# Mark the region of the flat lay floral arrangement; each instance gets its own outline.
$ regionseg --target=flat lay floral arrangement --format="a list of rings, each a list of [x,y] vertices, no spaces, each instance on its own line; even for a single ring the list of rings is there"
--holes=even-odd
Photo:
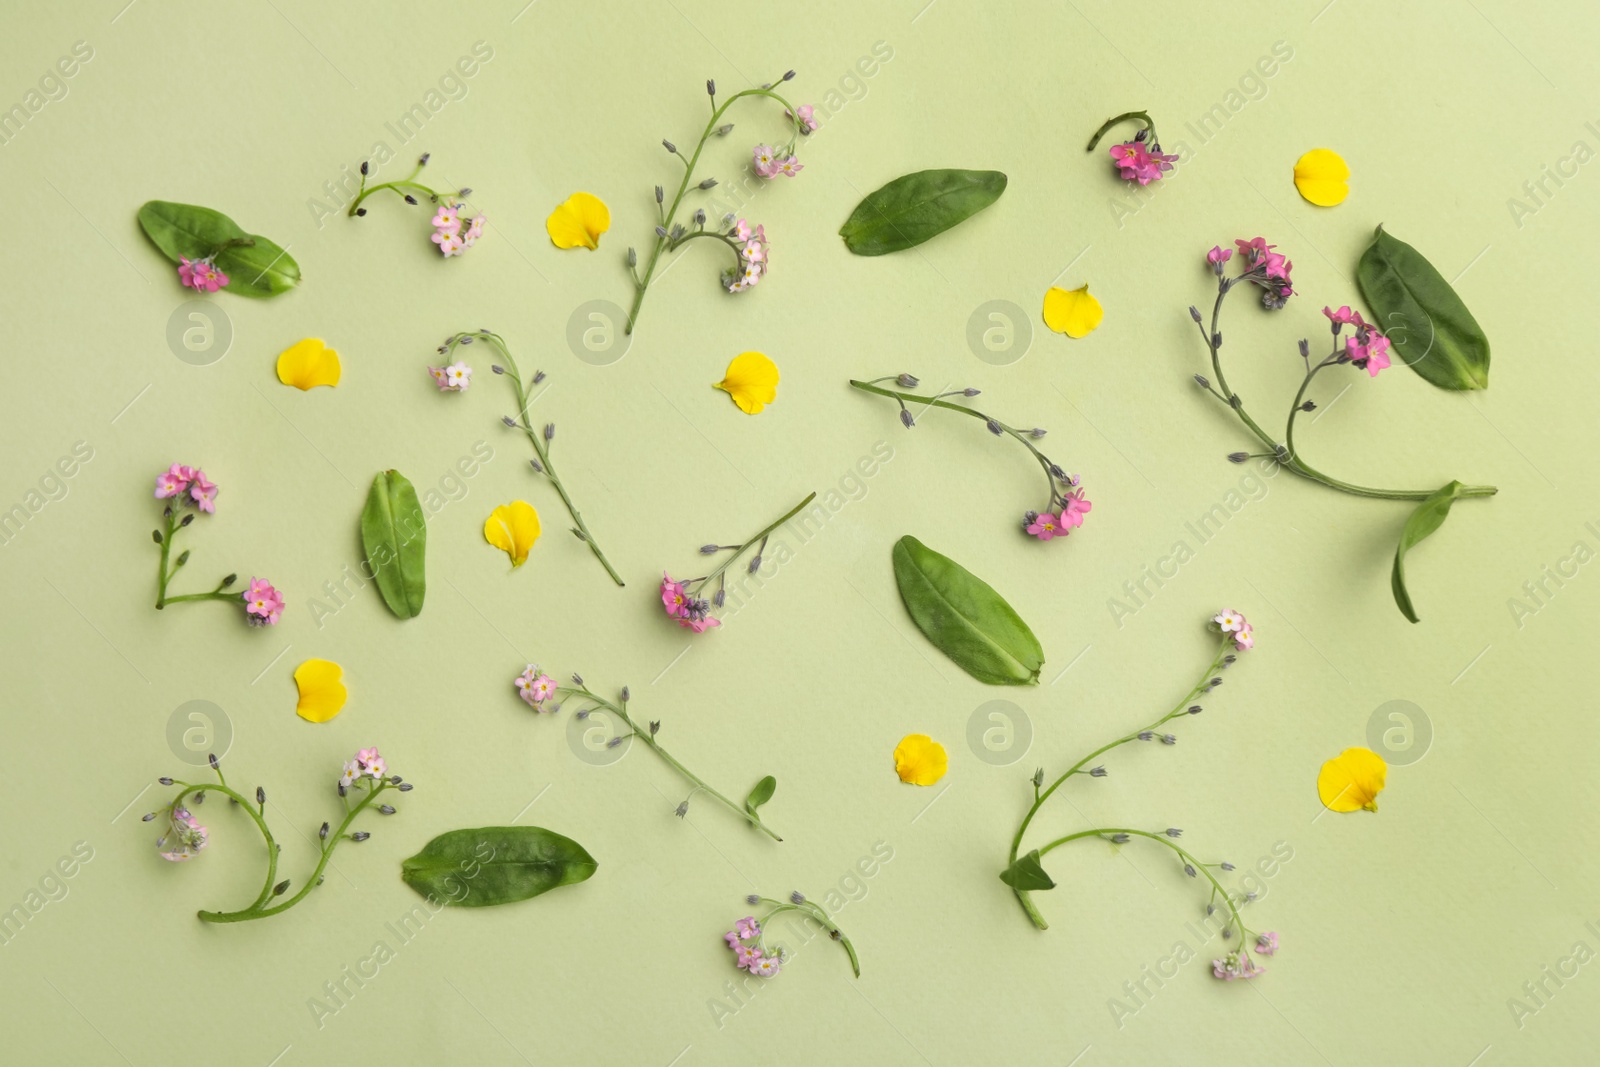
[[[1158,354],[1237,420],[1247,446],[1217,457],[1287,471],[1306,483],[1376,502],[1405,502],[1410,514],[1391,513],[1397,536],[1390,591],[1405,619],[1419,621],[1406,564],[1461,500],[1488,500],[1496,488],[1450,480],[1436,487],[1372,488],[1335,477],[1301,451],[1309,428],[1298,417],[1317,409],[1337,377],[1378,389],[1405,365],[1441,391],[1486,389],[1489,343],[1464,302],[1422,254],[1379,226],[1353,271],[1357,289],[1304,316],[1288,248],[1255,235],[1182,251],[1216,290],[1209,312],[1187,306],[1204,347]],[[578,505],[599,474],[557,456],[557,419],[529,413],[553,375],[519,365],[508,337],[484,327],[456,331],[396,370],[418,399],[499,428],[526,446],[526,496],[485,509],[481,543],[505,554],[505,580],[539,595],[524,575],[551,517],[588,550],[592,596],[578,609],[620,621],[636,610],[698,642],[723,642],[729,584],[763,567],[778,532],[819,505],[804,485],[750,491],[722,511],[717,540],[664,548],[656,560],[613,560]],[[994,826],[1016,828],[993,852],[995,906],[1009,894],[1037,931],[1049,928],[1039,896],[1058,887],[1045,864],[1094,863],[1089,849],[1058,850],[1077,841],[1154,850],[1171,864],[1175,889],[1189,895],[1224,946],[1211,971],[1221,981],[1256,979],[1280,950],[1279,933],[1251,926],[1254,895],[1230,884],[1234,864],[1192,848],[1181,827],[1129,821],[1063,830],[1052,797],[1115,774],[1149,774],[1134,752],[1163,753],[1220,713],[1247,720],[1265,713],[1246,698],[1224,712],[1220,697],[1272,665],[1250,618],[1232,607],[1202,615],[1214,649],[1196,681],[1161,714],[1129,714],[1127,732],[1095,747],[1068,727],[1048,745],[1051,762],[1062,740],[1089,751],[1058,773],[1039,765],[1015,803],[991,812]],[[724,264],[712,283],[739,300],[804,301],[771,265],[783,235],[747,217],[708,212],[710,191],[733,181],[815,200],[801,153],[825,120],[791,93],[794,73],[731,94],[705,82],[706,117],[684,137],[661,140],[673,176],[641,188],[617,213],[646,237],[619,257],[617,284],[632,286],[625,330],[638,329],[646,296],[676,259],[707,240]],[[971,518],[995,548],[1019,542],[1064,589],[1076,580],[1073,550],[1117,504],[1114,484],[1073,461],[1077,443],[988,402],[977,384],[928,389],[910,369],[836,383],[863,428],[893,418],[921,444],[929,433],[961,441],[966,472],[977,477],[1026,457],[1046,484],[1004,515]],[[177,791],[145,820],[159,824],[155,853],[173,863],[211,852],[209,821],[254,824],[265,850],[265,875],[255,899],[231,910],[198,912],[209,924],[277,917],[323,887],[335,849],[405,828],[397,797],[413,789],[375,748],[363,748],[328,773],[324,821],[298,832],[316,837],[317,863],[285,878],[262,786],[243,793],[229,783],[217,756],[208,761],[215,781],[158,780]],[[982,686],[1039,686],[1054,633],[1032,627],[988,579],[989,558],[953,559],[908,532],[873,549],[918,638]],[[703,805],[748,828],[748,848],[772,848],[785,840],[766,819],[778,779],[747,766],[700,776],[695,724],[649,719],[627,685],[591,687],[579,673],[507,665],[505,701],[547,735],[555,722],[603,720],[614,729],[609,748],[639,743],[681,780],[683,793],[662,805],[680,819]],[[401,864],[399,879],[421,895],[458,907],[503,906],[593,878],[600,862],[574,839],[538,826],[483,826],[439,834]],[[297,600],[262,576],[274,559],[193,586],[185,569],[234,499],[200,467],[174,461],[154,476],[158,563],[154,608],[209,600],[232,605],[248,626],[273,627]],[[139,223],[182,287],[202,295],[280,296],[309,281],[286,250],[210,208],[154,200],[137,209]],[[892,176],[853,206],[832,204],[844,253],[869,259],[912,249],[995,207],[1014,179],[1001,171],[931,166]],[[364,500],[347,500],[348,520],[376,595],[395,618],[416,626],[427,602],[429,513],[404,473],[376,470]],[[468,252],[491,234],[470,188],[435,188],[423,153],[406,176],[382,182],[365,162],[348,219],[416,213],[417,253],[461,261],[439,269],[474,271]],[[796,890],[786,897],[753,896],[723,936],[735,968],[768,980],[793,964],[793,951],[773,936],[775,919],[828,934],[860,977],[858,950],[824,905]],[[1171,182],[1181,157],[1163,151],[1151,113],[1139,109],[1110,118],[1089,137],[1087,167],[1107,182],[1142,187]],[[1368,748],[1348,748],[1304,777],[1330,812],[1377,812],[1387,766]],[[545,228],[555,249],[597,251],[612,227],[612,209],[595,194],[577,190],[551,209]],[[762,351],[736,354],[715,387],[734,401],[727,418],[757,417],[779,399],[780,368]],[[1350,170],[1335,151],[1315,147],[1281,171],[1308,203],[1330,210],[1348,197]],[[1078,288],[1047,287],[1040,314],[1048,330],[1085,345],[1107,312],[1084,279]],[[1226,298],[1239,292],[1287,326],[1280,352],[1234,353],[1221,322]],[[949,752],[934,735],[916,732],[882,755],[882,773],[914,787],[934,786],[950,771]],[[338,716],[348,696],[340,664],[313,657],[295,669],[299,717],[315,725]],[[273,368],[281,384],[301,391],[341,385],[339,353],[310,337],[280,353]],[[1253,382],[1267,359],[1298,360],[1303,376],[1276,431],[1259,419]],[[938,485],[901,517],[908,526],[942,505]],[[805,806],[808,798],[789,786],[776,811]],[[599,418],[558,399],[560,418]],[[607,827],[594,825],[584,835],[605,842]],[[623,573],[649,576],[630,588]]]

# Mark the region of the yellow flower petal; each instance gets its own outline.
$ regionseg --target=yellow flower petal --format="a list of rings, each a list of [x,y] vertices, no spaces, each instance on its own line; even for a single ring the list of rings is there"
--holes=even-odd
[[[1082,339],[1100,325],[1104,313],[1100,302],[1088,292],[1088,284],[1078,289],[1069,291],[1054,286],[1045,293],[1043,308],[1043,319],[1049,329],[1075,339]]]
[[[347,690],[342,681],[342,667],[338,664],[324,659],[310,659],[299,665],[293,676],[299,691],[297,714],[308,721],[319,723],[328,721],[341,712],[347,697]]]
[[[569,249],[582,246],[592,250],[597,248],[599,237],[610,228],[610,217],[608,208],[600,199],[586,192],[579,192],[574,194],[554,210],[547,219],[546,226],[552,241],[558,248]]]
[[[496,507],[484,524],[484,537],[489,544],[506,552],[511,559],[513,567],[520,567],[525,561],[529,551],[540,535],[541,529],[537,511],[525,501],[517,501]]]
[[[320,385],[337,386],[341,377],[341,365],[337,351],[326,347],[322,339],[308,338],[302,340],[281,353],[277,360],[276,369],[280,382],[300,389],[304,391]]]
[[[1348,180],[1351,172],[1345,161],[1333,150],[1318,148],[1305,153],[1297,162],[1294,169],[1294,183],[1304,199],[1318,206],[1334,206],[1345,200],[1349,192]]]
[[[946,751],[942,745],[923,734],[909,734],[901,740],[894,753],[897,774],[903,782],[923,786],[933,785],[943,778],[948,768],[948,759]]]
[[[740,409],[748,414],[758,414],[766,405],[775,401],[780,372],[775,363],[761,352],[744,352],[729,363],[724,379],[713,387],[728,392]]]
[[[1320,800],[1326,808],[1338,812],[1349,812],[1363,809],[1374,812],[1378,810],[1376,798],[1385,786],[1387,765],[1384,760],[1371,750],[1359,747],[1346,749],[1340,756],[1324,763],[1318,776],[1317,785]]]

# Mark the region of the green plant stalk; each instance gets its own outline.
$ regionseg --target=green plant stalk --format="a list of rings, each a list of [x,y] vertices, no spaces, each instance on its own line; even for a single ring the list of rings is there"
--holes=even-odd
[[[532,425],[528,413],[530,402],[517,365],[502,337],[490,331],[482,330],[469,333],[459,333],[447,340],[446,345],[452,353],[462,342],[463,338],[480,338],[492,346],[504,358],[506,375],[512,383],[518,406],[518,424],[525,434],[542,466],[542,470],[558,493],[575,525],[574,533],[585,543],[618,587],[625,587],[625,583],[609,561],[593,536],[551,462],[549,444]]]
[[[379,184],[370,187],[366,186],[366,175],[362,173],[359,194],[352,202],[347,212],[348,216],[355,217],[362,202],[370,196],[383,190],[390,190],[403,199],[407,195],[403,190],[410,189],[427,196],[430,200],[437,202],[441,194],[422,184],[413,181],[426,164],[419,161],[407,178]]]
[[[1141,733],[1154,730],[1175,718],[1186,715],[1189,703],[1207,689],[1211,678],[1220,670],[1233,644],[1232,634],[1223,634],[1219,649],[1197,683],[1165,714],[1151,723],[1098,748],[1082,758],[1041,792],[1036,786],[1035,799],[1023,818],[1012,840],[1008,858],[1008,868],[1016,863],[1024,835],[1039,809],[1060,786],[1099,756],[1126,743],[1137,740]],[[1034,925],[1041,930],[1047,929],[1048,925],[1032,900],[1029,891],[1012,888],[1019,903]]]
[[[815,499],[817,492],[813,491],[798,504],[778,519],[751,537],[745,542],[735,546],[726,546],[733,550],[733,554],[703,578],[690,580],[696,583],[696,590],[703,588],[713,580],[720,578],[734,562],[741,558],[752,545],[759,543],[764,545],[769,535],[800,512]]]
[[[821,924],[828,932],[832,939],[839,942],[845,950],[850,960],[854,976],[859,978],[861,973],[858,956],[849,938],[841,930],[822,906],[808,899],[800,904],[761,897],[760,903],[771,905],[773,909],[759,919],[763,927],[776,915],[790,911],[798,911],[810,916]]]
[[[736,803],[701,779],[664,749],[648,729],[641,730],[630,717],[624,704],[615,703],[588,690],[586,686],[558,686],[558,693],[574,695],[591,700],[600,707],[617,716],[628,728],[629,732],[619,738],[637,738],[684,778],[694,785],[696,791],[706,793],[742,819],[774,840],[782,842],[782,838],[763,822],[758,812],[753,812]]]
[[[696,234],[687,234],[675,241],[670,236],[679,208],[692,183],[695,167],[706,144],[719,125],[721,117],[734,102],[747,96],[766,96],[782,104],[793,118],[797,134],[801,126],[797,110],[780,95],[768,89],[746,89],[730,96],[719,106],[713,106],[713,111],[691,157],[685,160],[680,153],[674,153],[685,164],[685,174],[669,208],[662,214],[660,224],[669,236],[657,236],[643,276],[634,275],[635,292],[625,328],[625,334],[631,334],[637,322],[647,288],[652,280],[661,254],[676,248]]]
[[[1196,323],[1209,350],[1217,387],[1206,388],[1233,410],[1248,429],[1272,451],[1272,456],[1281,466],[1302,477],[1352,495],[1384,499],[1423,501],[1432,495],[1437,489],[1397,490],[1360,486],[1327,475],[1305,463],[1292,448],[1292,433],[1295,416],[1313,377],[1327,362],[1309,369],[1288,415],[1285,437],[1291,442],[1282,446],[1245,411],[1242,400],[1228,386],[1220,361],[1220,345],[1214,342],[1218,332],[1221,306],[1227,294],[1240,278],[1220,279],[1217,299],[1214,304],[1209,333],[1201,323]],[[1498,493],[1495,486],[1467,485],[1460,492],[1461,497],[1488,497]]]
[[[182,528],[173,514],[165,514],[164,526],[158,570],[158,596],[155,606],[159,611],[169,604],[188,601],[215,600],[238,602],[240,598],[239,594],[222,592],[231,582],[229,578],[224,578],[212,592],[167,596],[167,590],[171,581],[185,563],[187,553],[182,553],[169,569],[170,550],[176,531]]]
[[[1153,146],[1159,146],[1153,121],[1148,112],[1140,110],[1127,112],[1109,119],[1096,131],[1088,144],[1086,151],[1093,151],[1103,137],[1114,127],[1124,121],[1133,119],[1141,121],[1149,132],[1148,142]]]

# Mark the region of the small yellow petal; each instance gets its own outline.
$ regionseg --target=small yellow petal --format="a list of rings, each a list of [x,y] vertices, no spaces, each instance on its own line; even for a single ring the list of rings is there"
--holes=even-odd
[[[610,228],[610,217],[608,208],[600,199],[586,192],[578,192],[571,196],[551,213],[546,222],[547,231],[556,247],[563,249],[583,247],[593,250],[597,248],[599,237]]]
[[[747,414],[758,414],[766,405],[775,401],[780,372],[775,363],[761,352],[744,352],[730,362],[723,380],[713,386],[729,393],[739,408]]]
[[[297,714],[304,719],[316,723],[327,722],[341,711],[347,698],[347,690],[342,681],[342,667],[338,664],[324,659],[309,659],[298,666],[293,675],[299,692]]]
[[[306,391],[316,386],[338,386],[341,376],[341,366],[338,353],[327,347],[321,339],[308,338],[302,340],[281,353],[277,360],[276,369],[280,382]]]
[[[1054,286],[1045,293],[1043,308],[1043,318],[1049,329],[1075,339],[1082,339],[1100,325],[1104,315],[1102,304],[1089,292],[1086,284],[1078,289],[1069,291]]]
[[[1385,787],[1387,765],[1383,759],[1368,748],[1347,748],[1340,756],[1324,763],[1319,773],[1317,783],[1319,798],[1326,808],[1338,812],[1350,812],[1363,809],[1374,812],[1378,810],[1376,797]]]
[[[903,782],[923,786],[929,786],[944,778],[948,768],[948,759],[946,751],[942,745],[923,734],[909,734],[901,740],[894,753],[897,774]]]
[[[496,507],[484,524],[484,537],[489,544],[506,552],[511,559],[513,568],[520,567],[526,560],[529,551],[540,535],[541,529],[537,511],[525,501],[517,501]]]
[[[1349,192],[1348,180],[1351,172],[1345,161],[1335,152],[1329,149],[1318,148],[1305,153],[1297,162],[1294,169],[1294,183],[1304,199],[1318,206],[1334,206],[1345,200]]]

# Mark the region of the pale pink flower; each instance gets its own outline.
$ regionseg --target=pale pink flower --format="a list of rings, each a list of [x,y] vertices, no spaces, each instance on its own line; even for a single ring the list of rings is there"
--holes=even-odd
[[[818,121],[814,116],[814,107],[810,105],[801,105],[791,114],[786,108],[785,115],[796,120],[802,134],[808,134],[815,131],[820,127]]]
[[[442,255],[447,258],[461,254],[465,246],[464,242],[459,235],[437,230],[433,235],[432,240],[438,244]]]
[[[361,768],[357,760],[345,761],[339,783],[341,788],[348,789],[361,774]]]
[[[447,383],[446,388],[451,391],[459,392],[464,391],[469,387],[472,369],[460,360],[444,368]]]
[[[695,633],[703,633],[709,629],[721,626],[720,620],[714,617],[705,616],[700,618],[686,617],[678,619],[679,626],[691,630]]]
[[[156,499],[165,499],[182,495],[187,491],[191,480],[186,468],[174,463],[164,472],[157,477],[155,495]]]
[[[753,971],[754,966],[765,956],[761,948],[738,944],[733,947],[736,954],[736,965],[741,968]]]
[[[1064,526],[1075,528],[1083,525],[1085,515],[1092,510],[1092,503],[1086,500],[1082,488],[1074,491],[1067,492],[1064,497],[1065,502],[1061,517],[1061,521]]]
[[[742,939],[737,930],[727,932],[723,935],[725,941],[730,949],[736,950],[741,947],[740,943]]]
[[[1277,246],[1268,244],[1261,236],[1250,240],[1236,239],[1235,244],[1241,255],[1247,259],[1247,273],[1241,276],[1264,290],[1262,304],[1269,309],[1281,309],[1295,292],[1292,287],[1290,275],[1293,263],[1284,256],[1273,251]]]
[[[752,916],[748,916],[735,922],[735,930],[742,940],[752,940],[760,937],[762,932],[759,922]]]
[[[440,391],[451,391],[448,377],[443,367],[430,367],[426,368],[435,381]]]
[[[486,223],[486,216],[477,213],[471,220],[467,230],[463,237],[464,244],[468,247],[472,247],[483,234]]]
[[[455,234],[460,231],[461,225],[458,207],[441,204],[431,222],[432,227],[447,234]]]
[[[196,263],[185,257],[180,257],[179,275],[181,285],[187,287],[200,288],[195,279],[195,269]]]
[[[753,961],[747,968],[750,973],[765,978],[772,978],[777,976],[781,969],[781,963],[776,957],[764,956]]]
[[[758,176],[769,179],[775,177],[779,172],[779,164],[774,147],[767,145],[757,145],[753,150],[753,167]]]
[[[1223,959],[1213,960],[1213,977],[1229,981],[1252,978],[1264,972],[1265,968],[1258,966],[1246,952],[1231,952]]]
[[[1348,306],[1341,306],[1336,311],[1326,306],[1322,309],[1324,315],[1329,318],[1330,322],[1336,326],[1353,325],[1359,328],[1365,328],[1366,324],[1359,312],[1354,311]]]
[[[787,177],[794,177],[803,169],[803,165],[799,163],[797,157],[791,155],[777,163],[777,173]]]
[[[1246,623],[1244,617],[1239,613],[1230,609],[1226,609],[1220,612],[1214,617],[1213,621],[1223,633],[1237,633],[1245,627]]]
[[[1276,932],[1268,931],[1257,936],[1256,951],[1262,955],[1271,956],[1275,954],[1278,948],[1278,936]]]
[[[280,593],[265,579],[251,578],[247,591],[243,595],[247,611],[247,621],[253,625],[276,625],[284,608],[284,601]]]
[[[218,492],[218,488],[216,484],[207,479],[202,470],[195,469],[192,483],[189,489],[189,494],[195,505],[200,511],[210,514],[215,512],[214,501]]]
[[[170,814],[170,826],[167,832],[156,841],[158,851],[162,858],[175,862],[187,861],[207,846],[208,832],[186,808],[174,807]]]
[[[1236,650],[1241,651],[1248,650],[1254,647],[1253,627],[1246,623],[1234,635],[1234,639]]]
[[[737,221],[733,229],[733,235],[741,242],[750,240],[754,232],[746,219],[740,218]]]
[[[361,772],[375,779],[382,780],[386,775],[387,771],[386,762],[381,756],[378,749],[374,747],[359,749],[355,761]]]

